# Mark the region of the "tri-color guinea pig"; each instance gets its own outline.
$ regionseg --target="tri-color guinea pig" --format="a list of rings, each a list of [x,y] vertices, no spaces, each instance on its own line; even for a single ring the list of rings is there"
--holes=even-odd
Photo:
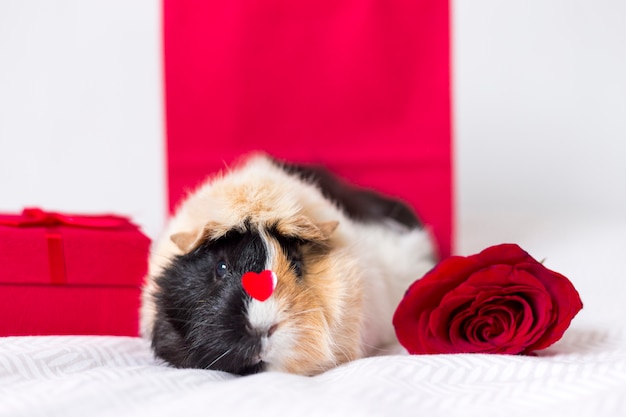
[[[261,154],[253,154],[232,169],[208,179],[185,199],[170,221],[165,233],[153,248],[148,276],[143,291],[141,318],[142,334],[150,338],[156,355],[176,367],[211,369],[240,374],[249,374],[265,370],[314,375],[351,360],[384,353],[397,343],[391,321],[394,310],[409,285],[434,266],[435,258],[432,241],[412,209],[401,201],[350,185],[322,168],[289,164]],[[276,278],[275,287],[267,299],[260,301],[244,290],[241,280],[246,272],[272,271]]]

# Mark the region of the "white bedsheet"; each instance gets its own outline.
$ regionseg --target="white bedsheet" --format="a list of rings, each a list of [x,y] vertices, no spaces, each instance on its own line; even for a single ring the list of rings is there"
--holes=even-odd
[[[588,329],[572,328],[561,341],[536,357],[477,355],[388,356],[359,360],[315,377],[305,377],[269,372],[242,378],[214,371],[172,369],[154,359],[146,342],[142,339],[115,337],[32,337],[0,339],[0,416],[162,416],[219,415],[276,416],[501,416],[532,415],[571,416],[575,415],[606,416],[626,416],[626,334],[623,329]]]

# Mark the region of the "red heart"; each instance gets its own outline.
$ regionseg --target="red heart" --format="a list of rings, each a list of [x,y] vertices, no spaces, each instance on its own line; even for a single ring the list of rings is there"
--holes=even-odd
[[[265,270],[259,273],[251,272],[245,273],[242,277],[242,285],[244,289],[251,297],[260,301],[264,301],[271,296],[275,288],[277,281],[276,274],[270,270]]]

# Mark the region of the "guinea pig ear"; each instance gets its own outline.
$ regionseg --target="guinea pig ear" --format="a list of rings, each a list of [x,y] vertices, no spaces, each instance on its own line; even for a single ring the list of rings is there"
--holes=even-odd
[[[215,238],[217,228],[218,224],[214,222],[209,222],[201,232],[197,231],[187,232],[179,232],[170,236],[170,240],[184,253],[189,253],[195,249],[205,240]]]
[[[184,253],[188,253],[194,249],[199,245],[199,233],[195,232],[179,232],[170,236],[170,240]]]
[[[296,237],[311,241],[317,241],[319,242],[328,240],[339,225],[339,221],[327,221],[316,225],[305,216],[298,216],[298,217],[279,223],[278,230],[283,235]]]
[[[321,234],[322,240],[328,240],[337,228],[340,222],[336,221],[328,221],[320,224],[318,226]]]

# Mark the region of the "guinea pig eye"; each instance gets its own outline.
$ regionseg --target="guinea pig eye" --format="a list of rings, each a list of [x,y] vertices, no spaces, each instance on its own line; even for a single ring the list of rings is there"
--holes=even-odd
[[[221,260],[216,264],[215,271],[216,277],[221,279],[225,277],[228,271],[228,266],[225,261]]]

